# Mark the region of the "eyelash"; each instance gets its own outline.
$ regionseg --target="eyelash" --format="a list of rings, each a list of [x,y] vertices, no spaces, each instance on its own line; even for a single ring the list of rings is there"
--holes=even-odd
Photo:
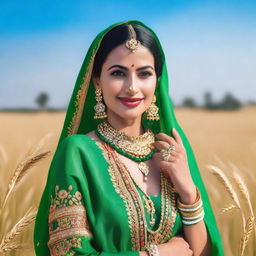
[[[123,76],[126,74],[122,71],[120,70],[116,70],[112,72],[111,75],[113,76]],[[153,75],[151,73],[147,71],[144,71],[139,74],[145,74],[141,76],[145,77]],[[122,72],[122,75],[121,74]]]

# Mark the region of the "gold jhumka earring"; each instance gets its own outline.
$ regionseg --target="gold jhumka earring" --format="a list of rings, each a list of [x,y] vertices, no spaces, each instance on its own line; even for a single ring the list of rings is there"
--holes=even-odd
[[[131,50],[133,53],[141,44],[141,42],[140,41],[136,39],[136,33],[133,27],[131,27],[133,26],[129,24],[128,26],[131,36],[132,37],[128,40],[127,40],[125,44],[127,48]]]
[[[156,101],[156,97],[154,94],[153,100],[148,109],[145,111],[146,115],[146,119],[149,120],[159,120],[160,118],[158,112],[159,108],[157,107],[155,103]]]
[[[95,112],[94,119],[103,119],[107,117],[107,115],[105,111],[105,106],[102,102],[103,97],[102,96],[102,92],[101,88],[96,88],[95,93],[96,94],[95,98],[97,102],[97,103],[94,107]]]

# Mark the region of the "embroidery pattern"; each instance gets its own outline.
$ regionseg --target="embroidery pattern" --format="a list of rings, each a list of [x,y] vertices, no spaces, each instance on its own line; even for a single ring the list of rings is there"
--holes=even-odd
[[[48,221],[49,225],[49,235],[50,239],[48,243],[48,246],[51,252],[51,255],[57,256],[70,255],[74,255],[70,248],[81,248],[81,237],[92,237],[92,234],[90,230],[89,224],[87,219],[86,210],[82,202],[82,196],[80,192],[71,193],[73,189],[72,185],[68,185],[68,190],[59,190],[59,186],[56,184],[55,190],[55,194],[54,198],[51,194],[51,204],[50,204]]]
[[[109,170],[112,182],[114,187],[116,191],[121,197],[125,203],[126,211],[128,215],[128,221],[130,229],[131,235],[131,239],[133,246],[132,250],[140,250],[140,239],[142,239],[143,239],[143,236],[140,238],[139,221],[139,216],[142,216],[142,212],[140,207],[138,206],[140,205],[135,205],[131,194],[127,192],[127,187],[126,189],[127,185],[129,190],[129,183],[128,183],[122,179],[122,177],[119,172],[117,167],[115,164],[115,160],[112,156],[109,150],[106,150],[106,148],[107,144],[101,145],[101,143],[97,142],[96,143],[102,150],[103,155],[108,163],[109,163]],[[137,211],[136,209],[137,206]],[[138,209],[138,214],[137,212]]]
[[[176,197],[174,191],[172,191],[171,187],[166,177],[161,173],[161,184],[162,204],[162,213],[159,227],[154,231],[146,228],[144,207],[139,194],[125,165],[120,162],[114,150],[109,145],[105,143],[102,146],[100,142],[96,144],[102,149],[104,157],[109,164],[109,170],[112,182],[116,191],[122,198],[125,204],[129,223],[132,246],[132,250],[143,250],[148,242],[159,244],[168,241],[172,235],[172,231],[175,221],[177,212],[176,203]]]

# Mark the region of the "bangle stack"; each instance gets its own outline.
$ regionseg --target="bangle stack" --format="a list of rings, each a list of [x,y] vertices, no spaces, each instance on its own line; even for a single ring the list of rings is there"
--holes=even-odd
[[[204,216],[203,201],[202,201],[199,189],[196,186],[197,193],[197,197],[195,203],[190,205],[181,203],[180,199],[178,197],[177,203],[177,207],[182,217],[182,223],[185,225],[192,225],[196,224],[202,220],[203,220]]]
[[[158,256],[160,255],[159,252],[157,245],[153,244],[148,244],[150,245],[146,246],[146,251],[147,251],[149,256]]]

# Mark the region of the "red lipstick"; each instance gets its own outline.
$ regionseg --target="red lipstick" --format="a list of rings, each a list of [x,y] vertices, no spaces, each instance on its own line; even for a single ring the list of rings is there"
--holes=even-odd
[[[136,98],[122,97],[118,97],[118,98],[123,105],[130,107],[135,107],[139,105],[144,98]]]

